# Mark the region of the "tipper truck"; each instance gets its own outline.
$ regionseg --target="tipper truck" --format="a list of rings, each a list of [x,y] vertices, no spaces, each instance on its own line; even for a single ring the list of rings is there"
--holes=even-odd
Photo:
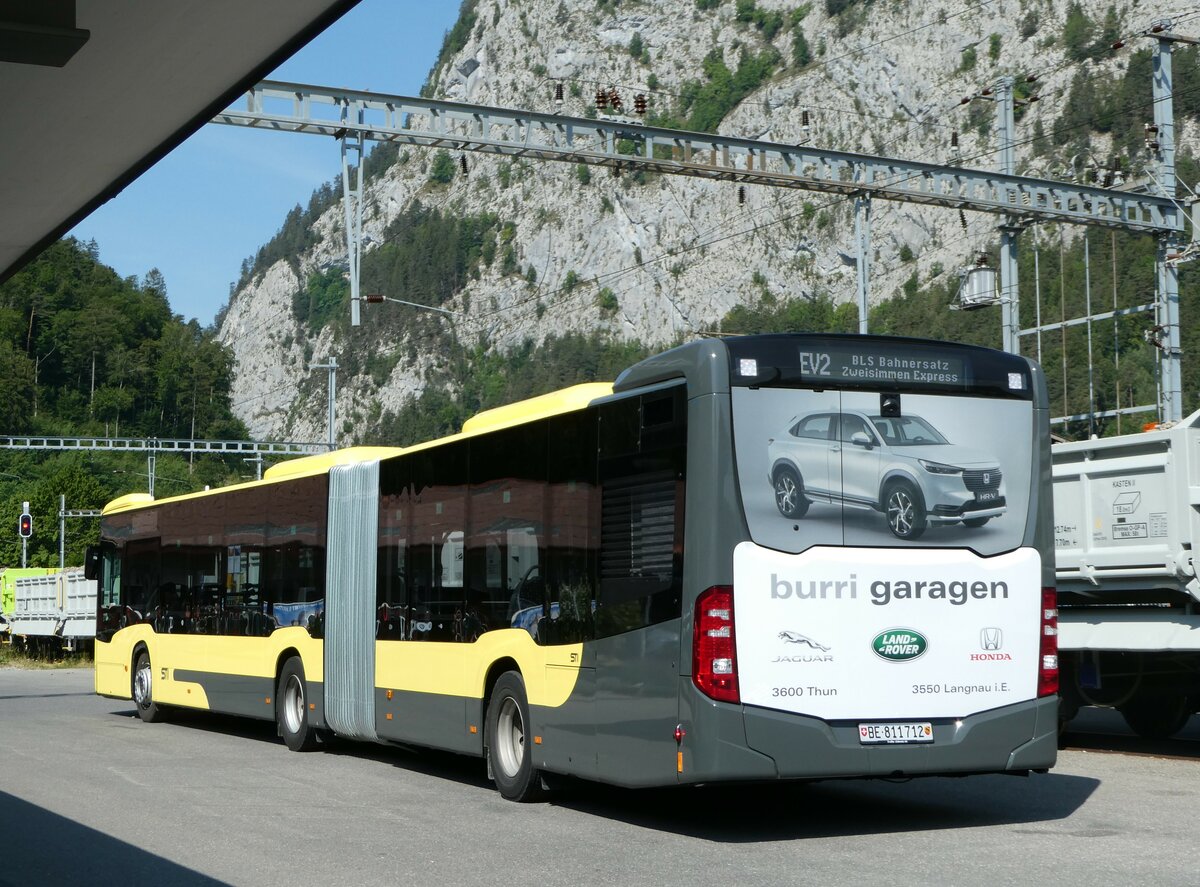
[[[1117,708],[1133,731],[1146,738],[1163,738],[1178,732],[1200,707],[1200,585],[1194,559],[1200,540],[1200,414],[1200,410],[1172,426],[1113,437],[1052,445],[1056,571],[1059,600],[1059,642],[1062,698],[1060,724],[1072,718],[1082,704]]]

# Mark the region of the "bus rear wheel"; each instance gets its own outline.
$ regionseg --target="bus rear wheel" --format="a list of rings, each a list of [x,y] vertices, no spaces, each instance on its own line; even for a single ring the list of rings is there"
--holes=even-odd
[[[132,697],[135,702],[139,718],[148,723],[156,723],[165,720],[166,716],[164,708],[153,700],[153,674],[150,657],[146,650],[141,650],[136,658],[132,680]]]
[[[526,802],[538,799],[542,795],[541,773],[533,767],[528,703],[523,679],[519,672],[509,671],[500,676],[493,689],[488,704],[485,726],[486,753],[489,771],[502,797],[508,800]]]
[[[307,691],[302,662],[297,656],[288,659],[280,673],[276,699],[276,717],[279,733],[290,750],[300,752],[313,750],[317,744],[317,732],[310,722],[308,715]]]

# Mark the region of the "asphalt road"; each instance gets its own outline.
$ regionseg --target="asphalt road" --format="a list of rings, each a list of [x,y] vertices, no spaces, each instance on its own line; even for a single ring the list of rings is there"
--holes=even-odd
[[[1121,725],[1105,712],[1085,712],[1052,774],[1024,779],[1004,776],[921,780],[906,783],[860,782],[631,792],[590,785],[573,786],[549,804],[519,805],[502,801],[486,781],[480,761],[351,743],[304,755],[287,752],[270,725],[194,714],[157,726],[140,723],[129,704],[93,696],[90,671],[0,669],[0,886],[49,884],[244,885],[508,884],[789,885],[1184,885],[1198,881],[1193,817],[1200,806],[1200,718],[1194,718],[1183,740],[1149,745],[1112,735]]]

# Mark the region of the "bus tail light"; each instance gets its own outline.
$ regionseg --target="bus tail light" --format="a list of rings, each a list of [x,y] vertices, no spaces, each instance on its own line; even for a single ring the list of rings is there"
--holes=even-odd
[[[1058,638],[1058,616],[1056,587],[1042,588],[1041,629],[1039,654],[1038,697],[1055,695],[1059,689]]]
[[[732,586],[713,586],[701,593],[696,602],[693,626],[692,678],[697,688],[708,697],[718,701],[738,703],[740,699],[737,672],[734,625],[733,592]]]

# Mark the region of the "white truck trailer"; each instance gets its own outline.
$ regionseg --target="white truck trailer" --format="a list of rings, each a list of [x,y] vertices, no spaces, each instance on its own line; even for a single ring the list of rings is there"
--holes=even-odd
[[[1108,438],[1056,444],[1052,448],[1062,701],[1059,719],[1069,720],[1083,704],[1118,708],[1132,730],[1145,737],[1162,738],[1177,732],[1200,707],[1200,586],[1194,558],[1200,543],[1200,410],[1170,428]]]
[[[19,578],[14,581],[14,605],[8,621],[11,638],[27,645],[44,646],[51,643],[73,650],[82,644],[91,643],[95,636],[97,601],[97,581],[86,579],[82,568],[70,568],[44,575]]]

